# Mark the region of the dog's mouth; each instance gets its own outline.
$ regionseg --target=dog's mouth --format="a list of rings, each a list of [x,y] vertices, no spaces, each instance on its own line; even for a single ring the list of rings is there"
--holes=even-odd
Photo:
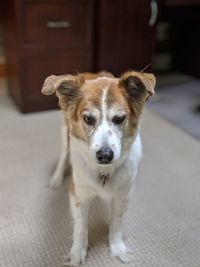
[[[114,161],[115,160],[109,161],[104,160],[106,161],[98,161],[97,159],[96,164],[97,165],[102,167],[106,166],[104,167],[108,167],[112,165],[113,165]]]
[[[108,161],[102,162],[104,161],[99,162],[98,160],[97,164],[99,165],[103,165],[102,166],[104,165],[108,166],[113,164],[113,160],[112,162]]]

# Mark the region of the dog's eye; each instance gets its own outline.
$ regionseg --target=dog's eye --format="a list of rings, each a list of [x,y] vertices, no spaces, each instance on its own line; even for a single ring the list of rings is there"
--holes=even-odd
[[[83,116],[83,119],[86,124],[91,126],[94,125],[95,125],[96,121],[94,117],[90,115],[86,116],[87,115]]]
[[[121,116],[114,116],[112,120],[113,123],[117,125],[119,125],[123,123],[126,117],[125,115]]]

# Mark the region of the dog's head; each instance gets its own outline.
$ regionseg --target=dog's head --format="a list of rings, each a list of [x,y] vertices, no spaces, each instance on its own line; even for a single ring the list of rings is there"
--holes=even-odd
[[[93,77],[89,80],[87,75],[83,74],[75,75],[66,75],[60,76],[50,75],[45,81],[42,89],[42,93],[47,95],[55,93],[57,94],[61,108],[66,115],[68,123],[70,127],[71,134],[82,140],[87,144],[87,148],[95,163],[102,164],[111,164],[120,158],[121,153],[126,140],[135,136],[137,129],[139,120],[144,104],[148,98],[154,94],[155,78],[153,74],[130,71],[125,73],[119,78],[112,77],[110,74],[103,77]]]

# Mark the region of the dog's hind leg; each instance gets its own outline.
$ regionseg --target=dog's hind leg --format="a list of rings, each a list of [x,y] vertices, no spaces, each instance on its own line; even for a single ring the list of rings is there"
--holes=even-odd
[[[65,178],[64,175],[66,167],[66,163],[67,161],[68,155],[67,151],[63,150],[61,154],[57,165],[54,173],[52,178],[50,182],[50,187],[52,188],[56,188],[60,187],[63,183]]]
[[[68,130],[66,126],[64,127],[63,128],[63,135],[62,139],[63,139],[62,151],[58,162],[52,178],[50,182],[50,187],[52,188],[56,188],[60,187],[63,183],[65,178],[65,171],[69,169],[70,169],[69,154],[69,141]]]

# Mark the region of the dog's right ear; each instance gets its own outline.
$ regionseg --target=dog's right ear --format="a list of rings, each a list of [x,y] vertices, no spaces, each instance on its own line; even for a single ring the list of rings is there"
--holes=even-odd
[[[55,75],[52,75],[48,76],[45,80],[41,91],[42,93],[42,94],[46,95],[50,95],[56,92],[56,82],[57,82],[59,78],[57,77],[60,77]]]
[[[52,75],[46,78],[43,85],[42,89],[42,93],[46,95],[50,95],[54,93],[58,96],[61,109],[67,111],[73,116],[74,113],[79,102],[82,97],[82,92],[80,89],[84,83],[85,81],[84,77],[83,76],[78,74],[79,75],[59,75],[61,76]]]
[[[68,98],[70,99],[75,95],[77,90],[83,85],[84,81],[85,81],[83,76],[81,75],[74,75],[76,76],[70,75],[60,75],[58,76],[54,75],[50,75],[52,76],[48,76],[45,80],[41,91],[44,95],[50,95],[54,93],[57,93],[58,96],[70,97]]]

